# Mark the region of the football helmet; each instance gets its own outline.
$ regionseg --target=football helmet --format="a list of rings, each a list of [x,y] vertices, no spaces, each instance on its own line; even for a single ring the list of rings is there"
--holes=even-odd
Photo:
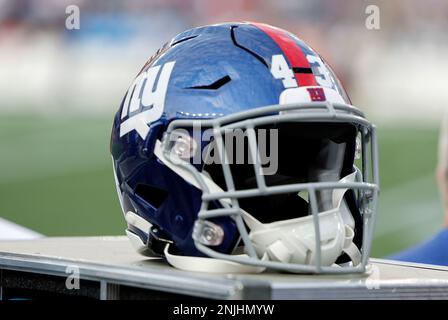
[[[331,273],[364,272],[368,261],[374,228],[379,187],[377,145],[375,128],[358,108],[353,106],[335,74],[318,53],[293,34],[269,25],[258,23],[226,23],[195,28],[179,34],[157,51],[146,63],[129,88],[114,119],[111,137],[111,152],[118,195],[127,225],[126,234],[140,254],[163,256],[170,264],[180,269],[210,272],[260,272],[267,269],[301,273]]]

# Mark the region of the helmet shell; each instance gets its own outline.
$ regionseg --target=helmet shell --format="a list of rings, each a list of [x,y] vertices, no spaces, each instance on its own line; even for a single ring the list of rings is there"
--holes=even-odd
[[[322,77],[326,75],[326,85],[339,93],[344,100],[349,103],[346,94],[333,72],[314,50],[289,32],[268,25],[253,23],[228,23],[201,27],[186,31],[178,35],[156,52],[146,63],[136,78],[159,67],[152,87],[148,89],[144,81],[141,87],[133,83],[128,90],[114,119],[111,137],[111,151],[120,201],[124,213],[133,212],[156,227],[160,237],[174,242],[181,253],[188,255],[202,255],[196,248],[192,239],[193,226],[200,208],[202,192],[184,180],[162,163],[153,153],[155,142],[161,140],[169,122],[179,119],[205,119],[218,117],[264,106],[278,104],[281,93],[285,90],[284,80],[273,76],[273,56],[283,55],[289,69],[293,70],[297,87],[304,86],[320,86]],[[144,105],[141,101],[146,90],[158,91],[164,67],[169,63],[174,64],[169,75],[164,94],[160,101],[160,117],[147,124],[144,135],[136,129],[125,133],[121,132],[123,123],[135,116],[154,109],[155,105]],[[222,227],[226,236],[222,244],[215,249],[221,252],[231,252],[239,238],[235,222],[227,217],[214,221]],[[149,234],[129,224],[127,229],[138,236],[145,243],[149,242]],[[133,98],[137,104],[131,107]]]

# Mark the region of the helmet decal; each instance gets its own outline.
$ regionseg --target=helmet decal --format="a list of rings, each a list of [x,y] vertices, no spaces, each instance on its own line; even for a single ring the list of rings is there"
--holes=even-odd
[[[315,78],[311,70],[310,64],[301,48],[297,44],[289,35],[286,31],[265,24],[257,23],[251,23],[270,36],[275,43],[280,47],[284,54],[287,58],[295,75],[296,80],[298,86],[313,86],[317,85]]]
[[[289,67],[285,59],[284,55],[279,54],[279,55],[272,55],[271,68],[270,70],[275,79],[282,79],[282,82],[285,88],[292,88],[297,87],[297,82],[295,78],[293,70],[289,68]]]
[[[134,81],[128,91],[122,107],[121,118],[123,121],[120,126],[120,137],[135,129],[144,140],[149,131],[148,125],[161,117],[164,109],[164,103],[170,77],[172,71],[176,61],[166,63],[162,66],[159,65],[151,67],[145,71],[141,72]]]
[[[317,70],[314,72],[317,84],[321,86],[330,88],[334,88],[335,84],[332,81],[332,79],[330,73],[319,56],[313,55],[308,54],[306,57],[311,66],[313,70]]]

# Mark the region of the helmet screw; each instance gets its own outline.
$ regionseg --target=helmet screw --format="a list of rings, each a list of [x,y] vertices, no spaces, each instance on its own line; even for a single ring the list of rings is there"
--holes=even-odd
[[[200,231],[199,242],[206,245],[211,246],[216,246],[220,245],[223,241],[224,237],[224,232],[222,228],[218,225],[209,221],[204,221],[202,226],[202,230]]]

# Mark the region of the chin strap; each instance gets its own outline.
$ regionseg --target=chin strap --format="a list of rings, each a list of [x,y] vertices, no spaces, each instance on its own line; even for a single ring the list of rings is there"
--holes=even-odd
[[[262,273],[266,268],[264,267],[259,267],[248,265],[238,263],[221,259],[176,255],[169,252],[170,248],[170,244],[167,244],[164,250],[164,254],[166,259],[170,265],[181,270],[214,273]],[[248,257],[248,255],[243,254],[241,255],[234,255],[240,257]],[[268,260],[267,257],[263,257],[262,260]]]
[[[267,247],[266,252],[268,259],[263,259],[261,260],[279,261],[277,262],[289,263],[292,255],[290,250],[283,244],[283,242],[278,240],[273,243]],[[353,266],[358,266],[361,262],[361,253],[357,247],[353,242],[353,237],[354,233],[352,228],[345,224],[345,237],[344,246],[342,250],[350,259]],[[337,264],[333,264],[333,266],[338,266]]]
[[[170,252],[170,244],[167,244],[164,250],[164,254],[169,264],[181,270],[194,271],[213,273],[259,273],[264,271],[266,267],[248,265],[222,259],[202,257],[176,255]],[[188,182],[199,189],[202,189],[192,173],[186,169],[175,165],[166,159],[162,149],[162,143],[157,139],[154,150],[154,154],[168,167]],[[266,248],[261,261],[275,261],[287,263],[290,261],[292,253],[281,241],[276,241]],[[345,232],[344,245],[342,251],[349,256],[354,267],[361,262],[361,254],[358,248],[353,242],[354,232],[351,226],[345,224]],[[200,173],[203,180],[211,193],[220,192],[224,191],[214,181],[202,173]],[[340,206],[343,196],[348,189],[336,189],[334,192],[334,200],[337,199],[335,204]],[[257,221],[254,217],[242,209],[241,210],[247,224],[247,219]],[[353,181],[356,173],[356,172],[342,179],[341,182]],[[230,203],[230,199],[221,199],[222,205]],[[250,257],[245,254],[239,255],[232,255],[238,257]]]
[[[165,257],[169,264],[178,269],[188,271],[212,273],[260,273],[266,270],[266,268],[242,264],[226,260],[220,259],[202,257],[186,256],[177,255],[170,253],[170,244],[167,244],[164,250]],[[276,261],[286,263],[288,263],[290,259],[290,252],[279,240],[270,246],[260,261]],[[361,263],[361,253],[354,243],[346,238],[346,245],[342,251],[350,257],[353,267]],[[235,255],[234,256],[245,258],[249,258],[249,256],[245,254]],[[346,226],[346,230],[351,234],[353,234],[353,230],[348,226]],[[339,265],[333,264],[334,267],[340,267]]]
[[[349,226],[345,224],[345,239],[344,243],[343,252],[349,257],[352,262],[353,266],[357,266],[361,263],[362,257],[361,253],[357,246],[353,243],[354,234],[354,230]]]

